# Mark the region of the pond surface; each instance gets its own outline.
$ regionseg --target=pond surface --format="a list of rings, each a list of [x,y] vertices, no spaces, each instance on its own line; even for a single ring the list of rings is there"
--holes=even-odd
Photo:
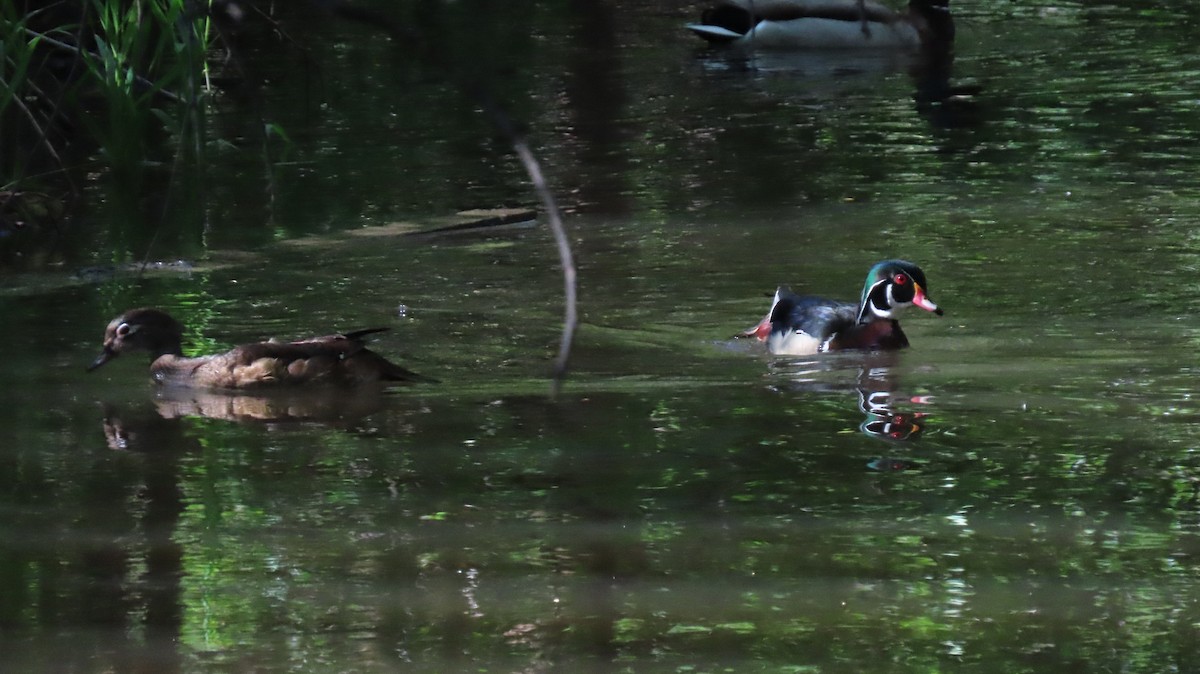
[[[1200,328],[1199,55],[1193,45],[1200,6],[958,1],[958,54],[946,84],[974,95],[929,101],[902,59],[766,55],[749,61],[703,50],[681,27],[698,9],[663,3],[520,3],[520,18],[494,6],[463,30],[497,26],[474,54],[523,120],[565,210],[579,264],[581,324],[563,394],[548,395],[563,301],[553,242],[542,224],[409,237],[396,222],[437,218],[464,208],[537,205],[518,164],[468,103],[364,29],[324,21],[294,29],[313,43],[322,81],[310,103],[285,58],[265,108],[296,144],[268,182],[254,156],[214,149],[202,214],[178,214],[150,257],[190,262],[138,278],[38,272],[8,277],[0,310],[8,336],[0,404],[0,670],[16,672],[756,672],[1180,672],[1200,670],[1200,408],[1195,395]],[[126,357],[85,376],[110,317],[142,304],[164,307],[189,324],[189,347],[200,353],[254,340],[387,325],[373,348],[441,381],[370,396],[260,398],[155,390],[140,357]],[[871,263],[892,256],[920,262],[944,318],[912,310],[903,320],[913,347],[903,352],[776,360],[732,335],[760,319],[776,286],[853,300]],[[101,208],[93,264],[142,257],[153,235]],[[214,136],[256,122],[232,102],[213,115]]]

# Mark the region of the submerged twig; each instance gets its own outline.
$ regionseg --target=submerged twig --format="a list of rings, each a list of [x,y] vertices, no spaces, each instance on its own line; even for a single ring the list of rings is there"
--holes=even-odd
[[[558,355],[554,363],[553,376],[553,391],[556,396],[566,376],[574,332],[578,323],[577,306],[576,269],[574,263],[572,250],[555,200],[543,177],[539,164],[523,138],[517,138],[514,142],[514,147],[532,181],[534,188],[547,211],[547,218],[557,246],[563,273],[565,304],[564,318]]]
[[[547,221],[556,243],[563,275],[564,289],[564,316],[559,348],[552,372],[552,396],[558,396],[566,376],[574,333],[578,323],[576,271],[570,242],[563,224],[559,208],[540,168],[540,164],[530,148],[524,135],[515,128],[508,116],[487,93],[474,87],[464,86],[464,92],[473,95],[487,113],[493,125],[509,139],[529,177],[533,187],[546,211]]]

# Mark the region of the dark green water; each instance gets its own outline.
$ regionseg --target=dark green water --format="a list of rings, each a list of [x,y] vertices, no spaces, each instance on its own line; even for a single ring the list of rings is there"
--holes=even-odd
[[[581,326],[564,395],[547,396],[561,313],[561,285],[550,235],[540,226],[435,238],[360,236],[346,233],[471,207],[535,203],[517,164],[468,105],[355,28],[311,24],[325,72],[312,107],[299,104],[302,77],[280,77],[267,108],[297,141],[268,191],[261,168],[243,154],[214,159],[203,214],[180,214],[153,257],[193,259],[194,270],[92,283],[49,272],[8,277],[0,310],[9,348],[0,373],[0,670],[18,672],[934,672],[1183,672],[1200,670],[1200,465],[1196,382],[1200,125],[1194,7],[962,2],[953,82],[979,85],[973,106],[917,106],[914,78],[885,59],[771,58],[747,65],[704,53],[679,28],[694,8],[522,2],[536,29],[492,6],[498,27],[480,47],[480,62],[520,64],[505,95],[524,119],[565,208],[580,267]],[[85,376],[109,317],[135,305],[162,305],[189,323],[194,350],[375,325],[391,326],[376,348],[443,382],[364,397],[256,399],[156,391],[140,358],[124,358]],[[922,263],[944,318],[914,311],[904,319],[913,347],[901,354],[776,361],[729,336],[760,319],[775,286],[852,299],[872,262],[897,255]],[[93,263],[142,253],[144,234],[117,218],[100,224]],[[212,122],[223,129],[254,123],[232,104]]]

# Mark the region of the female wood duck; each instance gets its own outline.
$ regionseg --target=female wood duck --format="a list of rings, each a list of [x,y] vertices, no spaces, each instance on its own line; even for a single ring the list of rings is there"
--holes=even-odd
[[[900,310],[913,305],[942,316],[943,311],[926,296],[927,283],[923,271],[911,262],[893,259],[882,261],[873,266],[869,272],[858,304],[816,297],[797,295],[784,286],[778,288],[769,312],[758,325],[742,333],[766,342],[769,352],[776,355],[808,355],[844,349],[891,350],[906,347],[909,343],[896,317]]]
[[[954,25],[949,10],[949,0],[910,0],[906,11],[898,12],[871,0],[720,0],[719,4],[703,12],[700,23],[686,26],[693,32],[711,43],[779,49],[805,49],[870,48],[911,49],[928,46],[947,51],[954,40]]]
[[[157,384],[220,389],[261,389],[278,387],[324,385],[351,386],[392,382],[436,381],[396,365],[366,348],[364,337],[388,329],[375,328],[290,342],[267,341],[239,346],[225,353],[191,358],[183,356],[181,348],[183,326],[165,312],[150,308],[140,308],[128,311],[113,319],[106,328],[102,352],[86,370],[92,371],[126,351],[147,350],[151,357],[151,373]]]

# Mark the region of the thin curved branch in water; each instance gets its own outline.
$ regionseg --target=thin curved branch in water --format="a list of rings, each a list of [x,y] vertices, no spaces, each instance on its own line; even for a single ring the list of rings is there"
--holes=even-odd
[[[533,183],[534,188],[546,209],[548,223],[553,234],[558,251],[564,279],[565,309],[559,352],[554,364],[553,375],[553,389],[556,396],[566,375],[574,333],[578,322],[577,307],[576,269],[574,263],[572,250],[556,202],[542,175],[540,166],[525,140],[519,136],[513,139],[514,147]]]
[[[351,5],[343,0],[310,0],[315,4],[345,19],[365,24],[384,31],[405,48],[416,53],[430,65],[440,68],[450,82],[458,86],[465,96],[480,105],[495,128],[509,140],[521,161],[546,212],[548,224],[554,236],[563,272],[565,299],[564,318],[559,350],[552,372],[552,395],[557,396],[567,373],[570,353],[577,322],[577,295],[576,270],[570,245],[557,204],[540,169],[540,165],[521,132],[516,128],[511,119],[480,82],[458,79],[434,45],[383,15],[362,7]]]

